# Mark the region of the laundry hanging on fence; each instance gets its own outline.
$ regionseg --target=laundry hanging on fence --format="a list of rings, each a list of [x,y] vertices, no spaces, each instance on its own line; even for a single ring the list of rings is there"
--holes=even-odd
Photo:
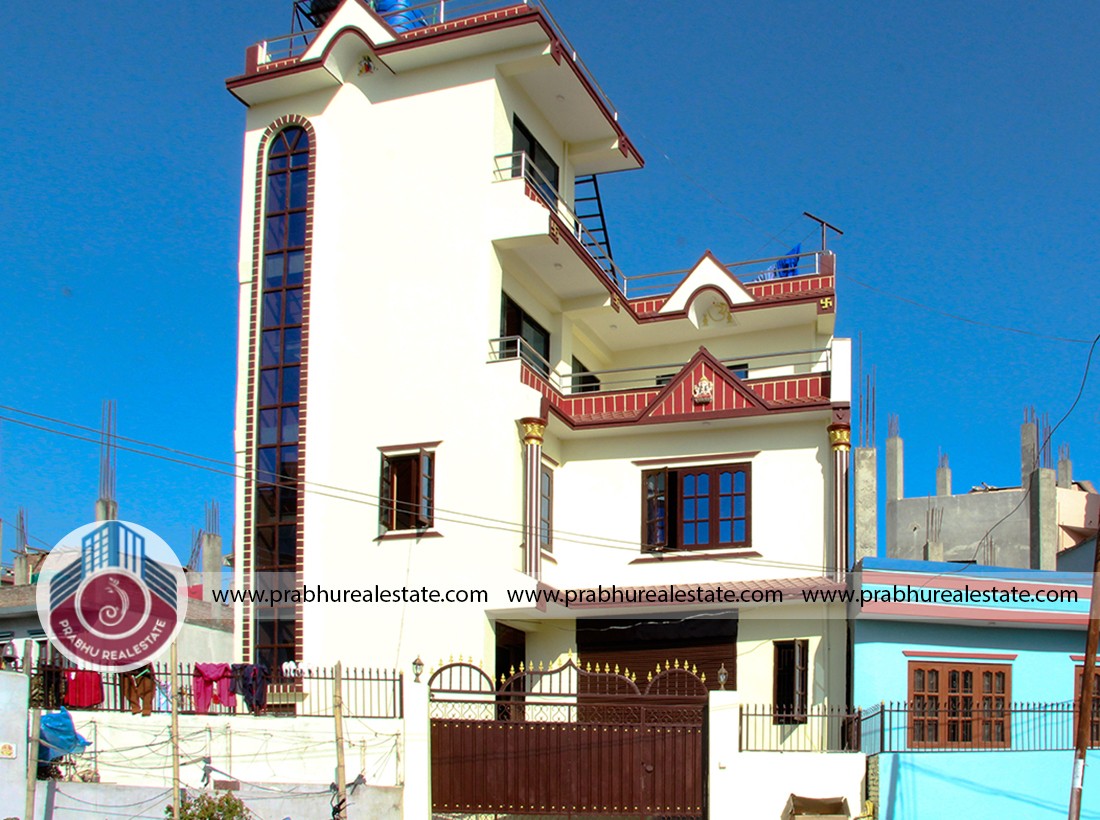
[[[66,686],[64,698],[64,702],[67,706],[75,708],[86,708],[98,706],[104,701],[102,678],[99,672],[88,670],[69,669],[64,672]]]
[[[128,704],[132,714],[137,714],[139,709],[144,717],[151,714],[156,683],[151,666],[147,664],[137,669],[119,673],[118,677],[122,701],[124,705]]]
[[[261,664],[232,664],[235,691],[242,695],[249,710],[255,714],[262,712],[266,708],[267,692],[267,687],[270,675],[268,668]]]
[[[193,667],[193,692],[194,709],[196,713],[207,713],[211,703],[222,705],[229,709],[236,709],[236,702],[233,665],[225,663],[196,663]]]

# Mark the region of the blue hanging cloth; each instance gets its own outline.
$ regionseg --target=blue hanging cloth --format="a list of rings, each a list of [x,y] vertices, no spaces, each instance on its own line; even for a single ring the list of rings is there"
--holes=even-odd
[[[798,243],[781,259],[776,264],[776,278],[798,276],[798,269],[801,251],[801,243]]]
[[[66,709],[62,708],[60,712],[43,714],[40,719],[40,741],[38,753],[39,762],[48,762],[65,755],[82,752],[90,743],[76,731],[72,717]]]

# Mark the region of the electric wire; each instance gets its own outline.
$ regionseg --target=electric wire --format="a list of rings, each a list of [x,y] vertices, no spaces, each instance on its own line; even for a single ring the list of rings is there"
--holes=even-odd
[[[524,530],[522,523],[436,507],[433,516],[443,522],[517,534],[522,534]],[[594,535],[555,529],[552,533],[557,540],[579,545],[627,551],[637,554],[642,548],[640,541]],[[319,482],[297,479],[305,491],[319,496],[378,508],[378,495]],[[118,449],[184,466],[244,480],[248,471],[230,471],[140,449],[120,445]],[[43,432],[98,445],[99,440],[62,430],[58,430],[6,415],[0,415],[0,421],[5,421]],[[746,557],[737,561],[748,565],[795,569],[820,570],[824,565],[782,561],[752,557]],[[34,415],[57,424],[81,427],[65,420]],[[154,444],[143,443],[150,447],[155,447],[180,454],[186,452]],[[185,453],[189,457],[212,461],[216,459]],[[18,408],[0,408],[22,413]],[[53,546],[43,539],[35,538],[41,543]],[[255,474],[261,472],[254,468],[251,472]],[[230,465],[230,461],[220,463]]]

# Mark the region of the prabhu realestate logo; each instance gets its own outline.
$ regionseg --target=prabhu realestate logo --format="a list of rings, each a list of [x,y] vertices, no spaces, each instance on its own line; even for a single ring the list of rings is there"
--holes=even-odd
[[[81,667],[103,671],[127,671],[143,665],[169,647],[184,623],[187,602],[185,576],[171,548],[157,535],[141,525],[119,521],[101,521],[78,528],[61,540],[51,551],[42,565],[37,585],[37,609],[46,634],[57,649]]]

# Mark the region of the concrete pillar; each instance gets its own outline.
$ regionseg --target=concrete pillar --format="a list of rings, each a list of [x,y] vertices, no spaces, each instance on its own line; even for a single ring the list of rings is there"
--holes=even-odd
[[[1021,487],[1026,488],[1033,472],[1038,466],[1038,449],[1037,424],[1030,422],[1025,422],[1021,427]]]
[[[892,555],[896,546],[898,537],[897,524],[897,501],[904,497],[904,463],[903,440],[899,435],[893,435],[886,438],[886,486],[885,547],[886,555]]]
[[[13,585],[26,585],[30,583],[30,575],[28,559],[26,553],[16,553],[13,557]]]
[[[525,573],[534,578],[541,578],[541,548],[539,527],[540,521],[540,491],[543,437],[546,426],[546,419],[536,418],[522,418],[520,422],[524,452],[524,511],[524,521]]]
[[[118,503],[114,500],[101,498],[96,501],[95,506],[95,521],[101,521],[118,520]]]
[[[1041,468],[1033,471],[1030,476],[1029,511],[1030,555],[1030,569],[1055,570],[1058,536],[1056,486],[1055,471],[1048,468]]]
[[[854,560],[857,564],[861,559],[877,556],[877,450],[872,447],[862,447],[854,450],[854,531],[855,549]]]
[[[430,727],[430,709],[429,690],[425,679],[418,684],[406,677],[404,681],[404,748],[402,781],[403,785],[403,817],[419,820],[430,820],[432,816]]]
[[[203,594],[203,600],[213,601],[212,592],[221,590],[222,560],[222,539],[220,535],[204,532],[202,538],[201,563]]]
[[[831,424],[828,430],[834,463],[833,475],[834,479],[833,495],[834,501],[833,523],[834,527],[834,559],[835,576],[837,580],[842,580],[849,566],[849,513],[849,472],[851,443],[850,428],[847,423]]]
[[[952,493],[952,483],[951,470],[949,466],[944,465],[937,468],[936,475],[936,492],[937,496],[950,496]]]
[[[886,438],[886,494],[887,500],[898,500],[904,498],[904,486],[903,469],[904,465],[903,440],[899,435]]]
[[[933,561],[942,562],[944,559],[944,543],[935,541],[930,541],[925,544],[923,558],[927,561]]]
[[[1057,486],[1061,488],[1069,489],[1073,487],[1072,462],[1068,457],[1063,457],[1058,460],[1057,467]]]

